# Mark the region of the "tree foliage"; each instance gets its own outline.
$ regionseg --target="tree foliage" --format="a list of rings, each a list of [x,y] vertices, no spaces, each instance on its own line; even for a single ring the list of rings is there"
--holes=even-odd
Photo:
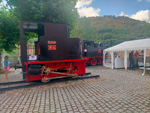
[[[13,15],[13,13],[10,9],[9,11],[5,9],[7,8],[4,7],[2,9],[1,7],[0,14],[0,50],[1,52],[4,48],[7,51],[11,51],[15,48],[15,44],[19,41],[19,35],[18,22],[17,17]]]
[[[75,7],[77,0],[7,0],[10,7],[14,9],[14,12],[16,16],[20,19],[26,20],[41,21],[45,22],[62,23],[67,23],[71,25],[74,25],[79,16]]]
[[[76,24],[75,28],[73,29],[71,33],[71,37],[78,37],[85,40],[90,40],[94,39],[93,35],[94,31],[94,27],[92,27],[89,20],[87,19],[89,18],[83,17],[85,18],[80,18]]]

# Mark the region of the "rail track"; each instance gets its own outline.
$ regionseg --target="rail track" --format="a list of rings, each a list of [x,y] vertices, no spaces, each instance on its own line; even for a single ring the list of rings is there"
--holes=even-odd
[[[77,78],[69,78],[71,77],[58,79],[53,79],[49,82],[47,83],[43,83],[40,81],[26,82],[26,80],[13,82],[0,83],[0,93],[2,93],[2,92],[11,90],[18,89],[26,88],[39,86],[48,84],[57,83],[55,82],[59,83],[58,82],[70,81],[79,80],[93,78],[97,78],[101,76],[99,75],[89,75],[92,73],[86,73],[86,75],[75,77]]]

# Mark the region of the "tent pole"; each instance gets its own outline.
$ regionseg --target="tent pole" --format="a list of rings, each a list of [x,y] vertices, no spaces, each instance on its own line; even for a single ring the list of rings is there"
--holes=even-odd
[[[144,65],[143,74],[141,75],[146,76],[146,49],[144,49]]]
[[[105,58],[106,52],[103,52],[103,64],[105,67]]]
[[[111,52],[111,68],[114,69],[114,52]]]
[[[124,53],[124,65],[126,71],[127,69],[127,50],[125,50]]]

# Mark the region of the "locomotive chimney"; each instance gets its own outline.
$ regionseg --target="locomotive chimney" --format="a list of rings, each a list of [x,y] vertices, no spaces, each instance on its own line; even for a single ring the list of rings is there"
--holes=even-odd
[[[103,46],[103,42],[99,42],[100,48],[104,47]]]

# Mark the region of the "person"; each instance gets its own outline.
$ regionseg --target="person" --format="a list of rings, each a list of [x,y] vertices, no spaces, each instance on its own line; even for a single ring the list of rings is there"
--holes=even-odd
[[[129,52],[129,59],[130,65],[129,63],[129,68],[131,71],[131,67],[133,71],[134,69],[134,54],[133,56],[134,52],[132,50],[130,54]]]
[[[10,62],[8,60],[9,57],[7,56],[5,56],[4,64],[5,76],[5,80],[8,81],[8,74],[10,67]]]
[[[138,58],[140,55],[137,50],[134,54],[136,65],[138,68]]]

